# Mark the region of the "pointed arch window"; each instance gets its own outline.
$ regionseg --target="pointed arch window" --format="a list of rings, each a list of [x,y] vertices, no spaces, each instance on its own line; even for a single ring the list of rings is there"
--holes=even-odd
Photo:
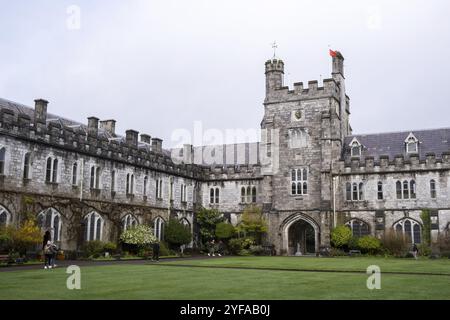
[[[138,220],[131,214],[127,214],[122,220],[122,225],[123,231],[125,231],[132,228],[136,227],[138,224]]]
[[[418,140],[413,134],[411,132],[405,140],[406,152],[409,153],[418,153]]]
[[[78,184],[78,162],[74,162],[72,168],[72,185],[75,186]]]
[[[157,217],[154,222],[154,234],[156,238],[160,241],[164,240],[164,228],[165,224],[164,220],[160,217]]]
[[[100,214],[96,212],[92,212],[85,217],[86,229],[85,236],[85,240],[88,241],[101,240],[103,236],[103,233],[104,221]]]
[[[156,198],[158,199],[162,199],[163,197],[162,191],[163,187],[163,183],[162,179],[157,179],[156,182]]]
[[[149,177],[145,176],[143,182],[143,195],[146,196],[147,196],[147,190],[148,178]]]
[[[352,199],[352,186],[350,182],[347,182],[346,185],[346,199],[347,201],[351,201]]]
[[[378,200],[382,200],[384,199],[383,190],[383,184],[380,180],[377,184],[377,196]]]
[[[116,173],[114,169],[111,173],[111,192],[115,192],[116,180]]]
[[[37,219],[37,223],[41,230],[45,232],[45,231],[49,231],[51,236],[51,240],[55,242],[61,241],[61,234],[62,222],[61,215],[55,208],[50,208],[45,210],[38,214]]]
[[[366,236],[370,234],[369,229],[369,225],[363,221],[361,220],[355,219],[349,220],[346,224],[352,231],[353,236],[356,237],[361,237]]]
[[[403,182],[399,181],[396,182],[396,187],[397,199],[415,199],[416,197],[416,184],[415,180],[404,180]]]
[[[9,225],[11,222],[11,215],[9,211],[5,208],[2,206],[0,206],[0,227],[3,227]]]
[[[412,243],[419,244],[421,243],[421,225],[416,221],[408,218],[404,218],[396,223],[394,226],[394,230],[398,233],[401,234]]]

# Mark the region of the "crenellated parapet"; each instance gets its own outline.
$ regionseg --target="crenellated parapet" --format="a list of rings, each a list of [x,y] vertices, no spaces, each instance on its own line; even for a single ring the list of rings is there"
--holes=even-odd
[[[128,129],[125,137],[112,136],[110,131],[115,129],[109,122],[109,132],[98,128],[99,120],[93,116],[88,119],[88,125],[76,124],[67,124],[59,119],[48,119],[44,120],[47,115],[41,103],[38,107],[42,107],[39,112],[35,111],[35,117],[19,113],[7,108],[2,108],[0,114],[0,134],[35,143],[44,144],[48,147],[61,149],[89,156],[103,158],[107,160],[121,162],[131,165],[195,179],[202,179],[204,169],[198,166],[183,164],[175,164],[167,153],[162,149],[162,139],[155,138],[149,143],[150,135],[141,135],[142,141],[138,141],[138,131]]]
[[[266,96],[265,104],[269,104],[274,103],[301,100],[316,99],[321,98],[332,97],[339,101],[340,93],[340,88],[336,80],[331,78],[323,80],[323,85],[319,87],[319,82],[315,80],[308,81],[306,85],[302,82],[297,82],[293,84],[293,89],[291,89],[287,86],[276,88],[268,93]]]
[[[207,181],[242,180],[258,180],[263,179],[261,172],[261,165],[227,165],[225,166],[220,166],[204,167],[204,179]]]

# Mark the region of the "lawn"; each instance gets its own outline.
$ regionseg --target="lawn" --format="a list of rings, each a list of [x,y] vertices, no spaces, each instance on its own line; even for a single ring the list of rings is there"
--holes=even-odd
[[[7,299],[450,299],[450,260],[418,260],[371,258],[306,258],[284,257],[232,257],[228,258],[152,263],[141,265],[110,265],[82,267],[81,284],[83,289],[71,291],[66,288],[66,280],[68,276],[63,268],[52,270],[23,270],[0,272],[0,300]],[[367,276],[364,272],[367,266],[374,264],[379,265],[382,271],[381,290],[367,290],[366,285]],[[438,273],[443,275],[412,275],[407,272]],[[406,274],[383,274],[383,272],[403,272]],[[348,271],[353,272],[328,272],[329,270]],[[270,268],[279,268],[288,270],[270,270]],[[254,268],[252,269],[239,269],[234,267]],[[295,271],[300,269],[319,271]]]

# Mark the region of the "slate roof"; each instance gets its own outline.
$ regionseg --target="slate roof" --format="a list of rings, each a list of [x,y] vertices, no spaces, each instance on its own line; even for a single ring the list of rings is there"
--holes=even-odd
[[[14,112],[16,118],[20,114],[24,114],[30,117],[32,123],[34,120],[34,108],[15,102],[6,99],[0,98],[0,112],[4,109],[8,109]],[[81,130],[87,133],[87,125],[79,122],[67,119],[57,115],[51,113],[47,113],[47,124],[50,122],[55,121],[59,122],[63,127],[70,127],[76,130]],[[109,133],[101,128],[98,128],[98,136],[101,137],[114,140],[120,142],[125,142],[125,137],[117,134],[113,136]],[[144,148],[149,150],[152,148],[149,144],[138,142],[139,148]],[[170,152],[166,150],[163,150],[163,154],[170,155]]]
[[[389,160],[393,160],[397,155],[403,155],[407,160],[411,154],[406,154],[405,140],[411,132],[419,141],[418,154],[421,160],[425,159],[427,154],[431,153],[435,154],[436,158],[441,158],[443,152],[450,152],[450,128],[442,128],[438,129],[416,130],[409,131],[382,133],[359,135],[354,135],[346,137],[344,141],[343,155],[342,156],[345,161],[350,161],[351,157],[351,150],[349,145],[355,137],[363,146],[361,156],[361,160],[367,157],[373,157],[376,161],[381,156],[388,156]]]

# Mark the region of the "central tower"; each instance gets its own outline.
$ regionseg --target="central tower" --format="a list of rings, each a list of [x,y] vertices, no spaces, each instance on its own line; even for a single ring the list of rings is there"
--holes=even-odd
[[[348,123],[349,113],[349,101],[345,91],[343,63],[344,59],[341,53],[337,52],[332,61],[332,78],[324,79],[321,87],[317,80],[309,81],[306,87],[303,83],[294,83],[292,90],[283,84],[284,62],[279,59],[272,59],[265,62],[266,92],[264,104],[264,117],[261,124],[263,136],[261,140],[262,150],[267,150],[267,155],[272,161],[278,162],[278,168],[269,172],[265,172],[263,181],[264,209],[269,221],[269,241],[275,244],[279,254],[315,253],[321,245],[328,245],[330,241],[330,230],[332,226],[332,167],[340,158],[344,138],[351,130]]]

